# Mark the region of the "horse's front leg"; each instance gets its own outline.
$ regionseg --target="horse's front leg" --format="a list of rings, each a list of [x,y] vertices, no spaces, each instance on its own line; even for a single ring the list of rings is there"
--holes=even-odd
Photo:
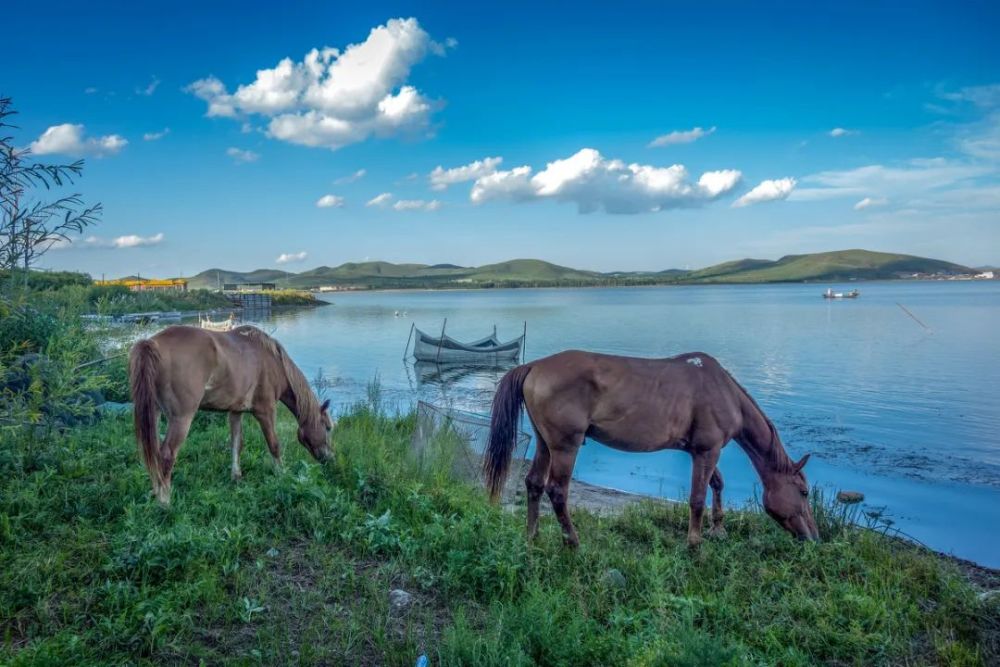
[[[254,415],[260,426],[264,437],[272,457],[274,465],[276,471],[280,472],[283,468],[281,453],[281,446],[276,433],[275,426],[275,413],[273,408],[269,409],[254,410]]]
[[[709,480],[716,466],[719,455],[719,449],[708,449],[692,452],[692,480],[689,501],[690,512],[688,535],[687,539],[689,547],[698,547],[702,541],[702,523]]]
[[[724,517],[723,512],[723,504],[722,493],[724,486],[723,478],[717,466],[713,471],[709,481],[713,493],[712,510],[712,527],[709,534],[711,537],[726,538],[726,531],[723,524]]]
[[[242,413],[238,412],[229,412],[229,420],[231,435],[231,445],[232,455],[231,474],[233,481],[237,481],[241,479],[242,475],[240,463],[240,458],[243,446],[242,427]]]

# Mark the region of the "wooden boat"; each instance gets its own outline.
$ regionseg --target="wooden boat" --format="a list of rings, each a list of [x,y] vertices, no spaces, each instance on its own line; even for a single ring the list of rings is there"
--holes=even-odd
[[[525,335],[503,343],[497,338],[495,330],[490,336],[468,343],[460,342],[442,333],[441,337],[434,337],[413,326],[414,343],[413,348],[413,357],[419,361],[439,363],[457,363],[464,362],[481,364],[488,361],[515,360],[520,357],[524,341]]]
[[[833,292],[833,290],[828,288],[828,290],[823,293],[823,298],[832,299],[857,298],[860,294],[859,290],[855,289],[845,293],[843,292]]]
[[[214,321],[210,319],[199,316],[199,326],[204,329],[214,331],[229,331],[236,326],[236,319],[234,314],[231,314],[228,319],[219,321]]]

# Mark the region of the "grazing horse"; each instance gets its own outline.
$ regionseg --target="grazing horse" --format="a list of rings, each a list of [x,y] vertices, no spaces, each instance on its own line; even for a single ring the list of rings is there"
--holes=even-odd
[[[809,487],[802,471],[809,455],[794,463],[785,452],[774,425],[746,390],[710,355],[694,352],[665,359],[634,358],[568,350],[515,368],[500,381],[493,403],[490,436],[482,466],[491,497],[497,499],[509,471],[522,406],[526,407],[537,437],[535,457],[525,481],[527,493],[527,532],[530,540],[537,534],[539,499],[546,490],[568,545],[575,547],[580,542],[567,510],[569,484],[579,448],[587,437],[621,451],[642,452],[677,449],[688,452],[693,458],[688,544],[700,545],[707,486],[713,487],[712,535],[724,535],[722,499],[723,479],[716,467],[722,448],[733,439],[743,448],[764,484],[764,510],[785,529],[801,539],[819,539],[808,498]]]
[[[164,506],[170,503],[172,472],[177,454],[187,435],[197,410],[229,412],[232,454],[232,478],[241,479],[240,458],[242,447],[242,413],[251,412],[257,420],[276,465],[281,466],[281,446],[275,430],[276,401],[284,403],[299,422],[298,439],[318,461],[330,458],[329,437],[334,425],[328,413],[329,400],[321,405],[304,376],[278,341],[253,326],[241,326],[227,332],[216,332],[188,326],[171,326],[148,339],[137,342],[130,352],[129,369],[136,434],[156,497]],[[166,436],[161,445],[158,434],[159,414],[162,410],[168,421]]]

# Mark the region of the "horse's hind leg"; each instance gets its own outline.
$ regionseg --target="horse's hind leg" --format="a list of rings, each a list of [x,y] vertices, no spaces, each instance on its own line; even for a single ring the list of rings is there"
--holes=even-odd
[[[723,478],[717,466],[713,471],[709,480],[709,484],[713,492],[712,513],[712,527],[709,534],[712,537],[717,537],[721,538],[726,536],[726,531],[723,524],[723,506],[722,493],[724,486]]]
[[[189,432],[194,415],[193,413],[178,415],[173,415],[169,418],[166,436],[161,446],[160,460],[162,476],[162,483],[156,491],[158,500],[165,506],[170,504],[172,481],[172,472],[178,452]]]
[[[580,433],[565,440],[560,447],[550,447],[551,460],[548,480],[546,487],[555,514],[562,528],[566,545],[574,548],[579,545],[579,539],[570,517],[567,506],[570,482],[578,450],[584,439],[584,434]]]
[[[540,498],[545,488],[546,479],[548,475],[550,464],[550,456],[548,447],[536,428],[536,450],[532,465],[525,479],[525,483],[527,495],[527,536],[529,540],[533,540],[537,534]]]
[[[229,412],[229,419],[231,438],[232,459],[231,474],[233,481],[239,481],[242,476],[240,462],[240,458],[243,446],[242,427],[242,413],[238,412]]]

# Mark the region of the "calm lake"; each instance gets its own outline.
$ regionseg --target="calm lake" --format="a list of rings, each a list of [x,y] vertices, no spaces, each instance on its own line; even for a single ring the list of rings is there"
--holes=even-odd
[[[1000,282],[905,282],[861,283],[859,300],[831,301],[820,298],[826,285],[790,285],[344,293],[333,295],[330,307],[277,315],[260,324],[279,338],[311,379],[319,369],[332,384],[328,394],[341,409],[365,397],[367,386],[377,374],[387,405],[406,411],[418,400],[486,414],[500,371],[441,374],[401,359],[412,324],[437,335],[446,317],[448,334],[468,341],[489,334],[495,324],[501,341],[517,337],[527,321],[526,360],[573,348],[636,356],[662,357],[700,350],[718,358],[748,389],[774,421],[793,459],[812,451],[806,472],[810,481],[831,490],[850,489],[866,493],[865,508],[888,517],[898,529],[932,547],[994,567],[1000,566],[1000,425]],[[625,490],[672,498],[686,498],[691,460],[684,453],[626,454],[590,442],[581,452],[575,474],[581,480]],[[742,504],[758,490],[758,481],[744,453],[733,442],[724,451],[720,465],[726,481],[727,504]],[[896,305],[903,304],[926,328]],[[855,286],[830,284],[837,291]]]

